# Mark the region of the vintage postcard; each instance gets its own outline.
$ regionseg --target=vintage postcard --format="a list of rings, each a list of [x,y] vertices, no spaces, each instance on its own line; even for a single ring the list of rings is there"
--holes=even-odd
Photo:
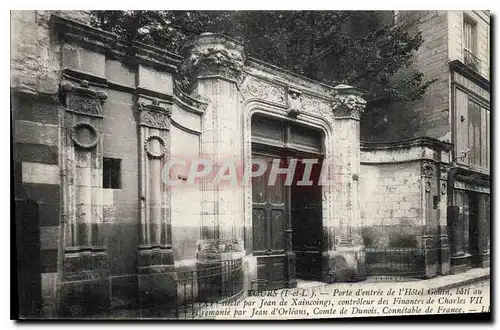
[[[389,317],[407,315],[490,313],[491,132],[490,101],[490,12],[485,10],[355,11],[141,11],[11,10],[11,60],[12,176],[14,184],[16,269],[12,319],[199,319],[244,320]]]

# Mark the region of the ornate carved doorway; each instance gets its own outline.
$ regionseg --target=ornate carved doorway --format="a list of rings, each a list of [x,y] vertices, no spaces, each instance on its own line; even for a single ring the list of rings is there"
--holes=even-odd
[[[322,153],[322,135],[318,131],[289,122],[254,116],[252,120],[252,158],[267,166],[265,173],[252,179],[252,223],[253,253],[257,258],[257,277],[260,290],[266,290],[296,286],[296,279],[321,280],[322,210],[321,188],[319,181]],[[286,182],[287,173],[273,175],[273,161],[282,169],[293,169],[292,163],[296,162],[295,170],[290,174],[292,181]],[[305,159],[314,159],[318,163],[307,169]]]

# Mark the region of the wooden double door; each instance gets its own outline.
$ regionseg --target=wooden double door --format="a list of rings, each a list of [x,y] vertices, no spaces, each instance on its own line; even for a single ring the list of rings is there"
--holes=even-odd
[[[322,225],[321,188],[318,183],[320,168],[319,164],[313,166],[310,177],[313,184],[307,185],[297,184],[302,180],[305,164],[294,154],[254,152],[252,157],[268,165],[264,175],[253,178],[252,183],[252,191],[253,253],[257,258],[257,274],[260,290],[268,290],[294,286],[297,278],[312,280],[319,280],[321,276],[321,239]],[[272,173],[273,160],[279,159],[280,168],[289,168],[289,158],[298,159],[292,182],[287,183],[285,174],[277,175],[274,181]]]

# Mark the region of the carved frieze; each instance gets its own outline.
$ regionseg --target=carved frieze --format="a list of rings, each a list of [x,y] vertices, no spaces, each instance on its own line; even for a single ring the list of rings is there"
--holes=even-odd
[[[101,117],[103,116],[102,105],[107,98],[107,94],[103,91],[95,89],[90,89],[88,81],[82,80],[79,85],[69,81],[62,82],[60,86],[60,93],[63,103],[67,110],[73,112],[84,115]]]
[[[160,101],[154,99],[150,104],[147,104],[143,101],[139,102],[140,118],[140,125],[154,128],[165,129],[167,130],[170,129],[170,119],[172,110],[171,108],[171,104],[160,104]]]
[[[335,87],[336,94],[334,96],[332,103],[332,107],[335,118],[340,118],[347,117],[358,120],[360,119],[360,115],[363,113],[366,106],[366,102],[361,96],[362,93],[354,87],[346,85],[339,85]]]
[[[328,101],[322,99],[305,96],[303,96],[302,99],[301,107],[302,111],[316,114],[327,117],[326,116],[330,117],[332,112],[332,110],[331,106],[328,102]]]
[[[249,76],[244,82],[241,87],[240,91],[244,99],[254,98],[263,100],[284,105],[285,103],[285,88],[283,87],[268,83],[260,79],[256,79]]]

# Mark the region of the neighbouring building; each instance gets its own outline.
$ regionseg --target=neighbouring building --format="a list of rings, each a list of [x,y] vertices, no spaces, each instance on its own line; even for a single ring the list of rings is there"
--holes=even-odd
[[[411,105],[411,111],[420,117],[420,126],[415,131],[415,136],[426,136],[452,143],[450,166],[448,175],[447,214],[452,269],[457,271],[474,267],[490,266],[490,194],[491,134],[490,111],[490,12],[483,10],[465,10],[463,11],[405,11],[395,12],[395,24],[403,24],[410,32],[421,32],[425,41],[414,58],[415,66],[426,75],[426,79],[437,79],[422,100]]]
[[[477,222],[476,251],[466,238],[473,210],[465,207],[465,192],[489,189],[456,162],[457,142],[442,138],[446,133],[419,136],[406,141],[361,143],[359,121],[365,106],[361,91],[347,85],[327,86],[247,56],[241,43],[224,36],[206,32],[185,45],[178,55],[144,44],[127,42],[112,34],[89,26],[87,12],[12,11],[11,106],[13,129],[13,167],[15,186],[19,296],[22,315],[47,317],[89,315],[113,309],[139,309],[151,312],[222,297],[232,300],[253,291],[297,286],[297,280],[317,280],[325,282],[360,281],[372,276],[434,277],[475,265],[487,266],[489,234],[484,208],[476,207],[483,222]],[[216,185],[209,180],[190,182],[189,162],[207,158],[217,165],[235,163],[239,173],[251,173],[255,160],[271,165],[276,158],[283,172],[299,159],[291,186],[280,175],[274,186],[267,183],[273,171],[236,185]],[[452,88],[467,92],[474,79],[464,71]],[[304,186],[296,183],[309,170],[312,184]],[[475,150],[482,165],[483,152],[468,140],[460,140]],[[173,159],[180,161],[175,172],[164,171]],[[321,170],[325,169],[329,184],[320,184]],[[165,182],[165,173],[180,186],[170,187]],[[305,159],[317,159],[318,165],[308,169]],[[470,98],[480,97],[481,87],[474,87]],[[483,118],[468,111],[465,118]],[[487,203],[483,197],[477,197],[477,206]]]

